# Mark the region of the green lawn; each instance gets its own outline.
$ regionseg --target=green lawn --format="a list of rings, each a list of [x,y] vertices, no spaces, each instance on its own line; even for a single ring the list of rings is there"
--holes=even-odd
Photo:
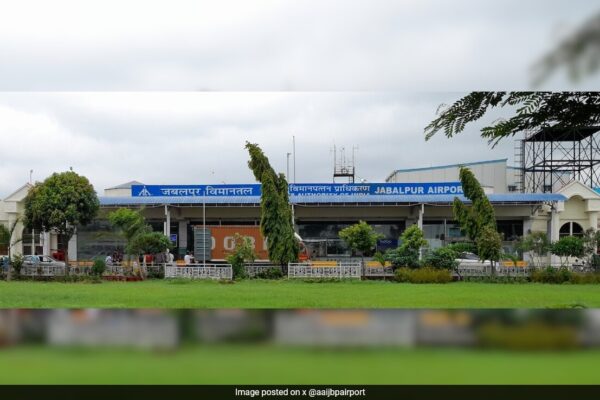
[[[230,346],[220,345],[208,347],[187,347],[171,352],[154,352],[106,349],[13,348],[0,351],[0,365],[4,366],[0,375],[0,384],[596,384],[600,383],[597,367],[600,354],[599,350],[558,353],[526,353],[448,349],[423,349],[323,350],[279,347],[266,345],[242,345]]]
[[[505,284],[473,283],[429,284],[403,284],[379,281],[356,281],[311,283],[299,281],[245,281],[233,283],[222,283],[210,281],[171,281],[156,280],[141,282],[129,282],[77,283],[6,281],[0,282],[0,307],[5,308],[545,308],[600,307],[600,285]]]

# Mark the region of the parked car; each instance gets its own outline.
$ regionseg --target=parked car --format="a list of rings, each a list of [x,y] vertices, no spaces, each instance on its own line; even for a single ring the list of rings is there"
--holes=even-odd
[[[49,256],[43,255],[38,256],[28,255],[23,257],[23,266],[31,266],[35,265],[40,266],[65,267],[66,265],[64,262],[58,261]],[[39,257],[39,263],[34,263],[33,257]]]

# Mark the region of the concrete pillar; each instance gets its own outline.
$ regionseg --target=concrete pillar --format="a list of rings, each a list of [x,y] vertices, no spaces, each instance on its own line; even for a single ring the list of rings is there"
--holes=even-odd
[[[43,232],[41,238],[43,250],[43,254],[46,255],[50,255],[51,257],[51,242],[50,233],[48,232]]]
[[[419,229],[423,230],[423,226],[424,208],[424,204],[420,204],[419,209],[418,218],[418,222],[417,222]]]
[[[598,212],[596,211],[592,212],[588,212],[589,224],[592,229],[597,230],[598,228]]]
[[[188,221],[183,220],[185,221],[179,221],[178,224],[178,233],[179,249],[178,253],[180,257],[185,255],[188,243]]]
[[[75,233],[72,237],[70,241],[68,243],[68,253],[69,261],[77,261],[77,233]]]
[[[164,225],[164,232],[163,232],[165,236],[170,237],[170,232],[171,218],[169,206],[165,205],[165,217],[166,217]]]
[[[551,242],[555,242],[559,240],[560,219],[559,215],[559,211],[557,209],[557,205],[555,201],[552,206],[551,214],[550,227],[550,232],[549,237]],[[556,255],[551,255],[550,260],[551,258],[551,265],[559,265],[560,263],[559,259]]]

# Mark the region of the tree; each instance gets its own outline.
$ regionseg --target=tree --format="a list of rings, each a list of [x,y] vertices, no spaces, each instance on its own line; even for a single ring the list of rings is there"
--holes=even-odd
[[[298,260],[299,244],[296,240],[288,194],[288,183],[283,174],[277,175],[271,166],[268,159],[258,145],[246,142],[245,148],[249,151],[250,158],[248,165],[255,177],[261,184],[261,218],[260,225],[262,234],[267,240],[269,259],[284,266],[289,262],[294,262]]]
[[[443,105],[438,108],[437,117],[425,129],[425,137],[427,141],[441,130],[449,139],[464,130],[467,124],[479,120],[491,109],[508,107],[513,109],[513,114],[510,118],[496,120],[492,124],[481,129],[481,136],[494,145],[504,138],[530,129],[539,130],[544,128],[563,129],[579,128],[585,126],[597,125],[600,121],[600,92],[471,92],[448,107]]]
[[[490,260],[491,264],[491,270],[490,274],[494,276],[495,270],[495,264],[501,259],[502,253],[502,236],[498,233],[496,229],[491,226],[485,226],[481,231],[477,240],[478,253],[481,260]]]
[[[364,221],[359,221],[358,223],[347,227],[343,229],[339,232],[339,236],[352,250],[361,252],[361,258],[368,254],[375,249],[378,239],[384,238],[384,235],[378,233],[373,230],[373,228]]]
[[[583,239],[573,236],[564,236],[556,242],[552,244],[551,252],[559,257],[560,261],[561,267],[564,267],[568,257],[573,257],[582,258],[585,252]]]
[[[121,208],[108,214],[108,219],[112,226],[120,230],[127,243],[125,250],[128,255],[140,254],[133,246],[133,239],[138,235],[151,232],[151,227],[146,223],[144,218],[140,211],[133,210],[126,208]]]
[[[400,239],[401,242],[398,248],[387,252],[386,256],[395,268],[399,267],[418,268],[420,265],[419,261],[421,248],[428,244],[424,237],[423,231],[416,225],[412,225],[403,232]]]
[[[161,232],[142,232],[137,234],[133,237],[129,246],[132,252],[139,254],[139,253],[146,254],[156,254],[164,252],[172,247],[172,241]]]
[[[64,237],[64,243],[68,243],[74,234],[77,226],[89,224],[95,217],[99,208],[99,202],[95,190],[86,177],[79,175],[72,171],[54,173],[43,182],[37,182],[29,191],[25,199],[25,226],[29,228],[47,232],[53,230]],[[68,246],[65,250],[65,259],[68,266]]]
[[[542,258],[546,256],[551,249],[551,243],[547,236],[545,232],[540,231],[536,231],[526,236],[522,241],[520,246],[522,251],[526,252],[530,252],[530,256],[534,267],[538,268],[542,266]]]
[[[11,251],[12,247],[22,241],[22,236],[17,238],[13,239],[17,226],[21,220],[19,216],[8,228],[4,225],[0,223],[0,245],[7,247],[7,254],[9,262],[9,265],[7,273],[7,280],[10,281],[12,276],[12,268],[10,265],[10,261],[12,261]]]
[[[471,206],[467,207],[459,198],[455,198],[453,204],[453,210],[455,217],[462,229],[470,239],[475,241],[478,250],[478,254],[481,260],[490,260],[492,264],[491,275],[495,274],[495,261],[500,259],[502,247],[502,238],[496,229],[496,223],[494,210],[480,184],[471,171],[467,168],[461,166],[459,176],[464,194],[471,202]]]
[[[453,212],[462,229],[470,239],[476,241],[485,225],[496,228],[496,223],[494,209],[481,186],[470,169],[461,166],[459,176],[465,197],[471,200],[471,206],[467,207],[459,198],[455,198],[453,204]]]

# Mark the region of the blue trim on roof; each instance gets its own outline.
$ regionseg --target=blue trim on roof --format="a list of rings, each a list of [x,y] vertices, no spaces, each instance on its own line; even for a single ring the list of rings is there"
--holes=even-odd
[[[474,162],[463,163],[444,165],[438,166],[426,167],[403,169],[398,169],[393,172],[390,177],[396,173],[410,172],[432,170],[448,168],[454,168],[464,166],[472,166],[476,165],[489,164],[503,162],[508,162],[508,157],[503,159],[489,160]]]
[[[289,200],[295,204],[362,203],[452,203],[455,197],[454,195],[334,195],[313,196],[309,195],[296,196],[292,195]],[[260,196],[226,196],[218,197],[212,196],[204,197],[200,196],[190,197],[99,197],[101,206],[120,206],[151,205],[158,206],[168,204],[176,205],[181,204],[215,204],[260,204]],[[509,193],[505,194],[491,194],[487,196],[492,203],[539,203],[553,201],[567,201],[566,197],[560,194],[540,193],[529,194],[525,193]],[[458,197],[463,201],[468,202],[462,195]]]

